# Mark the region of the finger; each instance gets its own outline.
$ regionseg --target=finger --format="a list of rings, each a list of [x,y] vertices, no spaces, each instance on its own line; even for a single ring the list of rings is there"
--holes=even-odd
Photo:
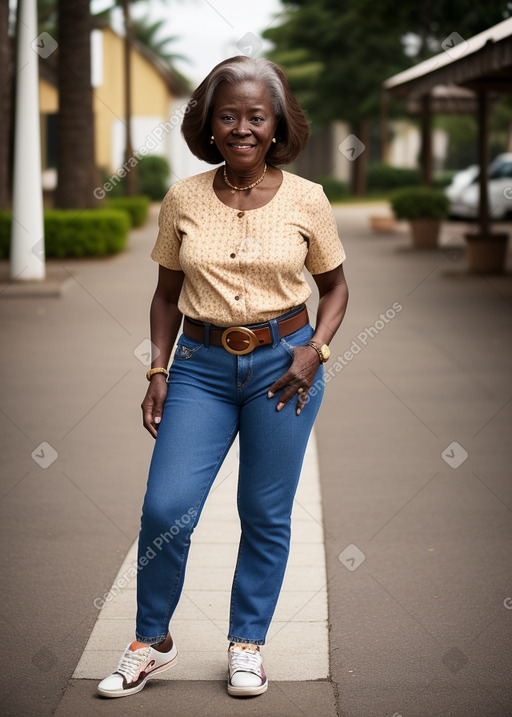
[[[160,408],[159,415],[155,421],[155,411],[157,410],[153,404],[147,405],[142,404],[143,414],[143,424],[147,431],[156,439],[158,426],[160,422],[162,412]]]
[[[151,434],[154,439],[157,435],[157,430],[153,424],[153,418],[151,412],[145,412],[143,418],[143,425],[146,430]]]
[[[286,386],[290,384],[291,380],[293,379],[293,375],[291,373],[289,369],[288,371],[278,378],[272,385],[269,389],[267,394],[268,398],[272,398],[277,392]]]
[[[302,390],[301,392],[300,388],[298,392],[298,397],[296,409],[296,413],[298,416],[308,401],[309,399],[307,390]]]
[[[279,401],[276,407],[278,411],[282,409],[287,402],[297,393],[298,386],[297,385],[291,386],[280,396]]]

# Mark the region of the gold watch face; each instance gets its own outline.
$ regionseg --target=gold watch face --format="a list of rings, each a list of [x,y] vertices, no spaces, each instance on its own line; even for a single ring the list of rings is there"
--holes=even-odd
[[[328,361],[330,357],[330,351],[329,347],[325,344],[323,344],[320,348],[320,349],[323,359],[324,362]]]

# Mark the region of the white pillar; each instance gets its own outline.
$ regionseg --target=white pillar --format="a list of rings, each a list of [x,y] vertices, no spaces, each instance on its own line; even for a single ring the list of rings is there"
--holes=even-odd
[[[13,179],[13,215],[11,236],[10,275],[13,280],[45,279],[44,233],[41,166],[39,98],[38,79],[38,53],[32,46],[37,37],[37,0],[18,0],[17,79],[15,110],[14,164]]]

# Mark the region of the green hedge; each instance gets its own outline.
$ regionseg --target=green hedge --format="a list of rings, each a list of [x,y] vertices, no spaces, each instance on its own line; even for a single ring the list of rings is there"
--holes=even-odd
[[[79,211],[75,210],[47,210],[44,216],[45,238],[45,257],[70,257],[103,256],[120,252],[126,247],[130,225],[130,219],[125,211],[109,209]],[[5,258],[9,256],[11,226],[11,212],[1,211],[0,216],[0,257]]]
[[[445,194],[440,190],[424,186],[397,190],[391,195],[390,200],[392,208],[398,219],[405,219],[409,220],[413,219],[430,218],[442,219],[447,216],[449,207],[449,201]]]
[[[133,197],[117,197],[107,200],[105,204],[107,208],[117,209],[126,211],[130,218],[132,228],[133,227],[141,227],[147,220],[150,203],[150,198],[145,196],[135,196]]]
[[[161,201],[169,189],[169,184],[170,166],[168,162],[165,158],[154,155],[149,155],[140,159],[137,168],[137,187],[139,194],[145,195],[149,197],[154,201]]]
[[[331,176],[329,176],[314,180],[318,183],[321,184],[328,199],[332,202],[340,201],[344,198],[348,196],[349,192],[348,185],[347,183]]]
[[[367,173],[367,186],[369,191],[378,190],[390,190],[402,187],[419,186],[422,182],[421,173],[419,169],[413,169],[396,167],[388,165],[384,163],[373,163],[368,166]]]

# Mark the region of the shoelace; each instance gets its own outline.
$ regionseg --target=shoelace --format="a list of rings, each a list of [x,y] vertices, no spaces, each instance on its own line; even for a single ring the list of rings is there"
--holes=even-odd
[[[138,675],[143,667],[145,662],[147,662],[151,649],[149,646],[148,648],[144,648],[133,651],[127,648],[120,661],[117,671],[126,677],[128,682],[132,681],[134,677]]]
[[[245,650],[237,650],[231,652],[231,665],[233,673],[238,670],[250,672],[258,672],[261,662],[259,651],[254,652]]]

